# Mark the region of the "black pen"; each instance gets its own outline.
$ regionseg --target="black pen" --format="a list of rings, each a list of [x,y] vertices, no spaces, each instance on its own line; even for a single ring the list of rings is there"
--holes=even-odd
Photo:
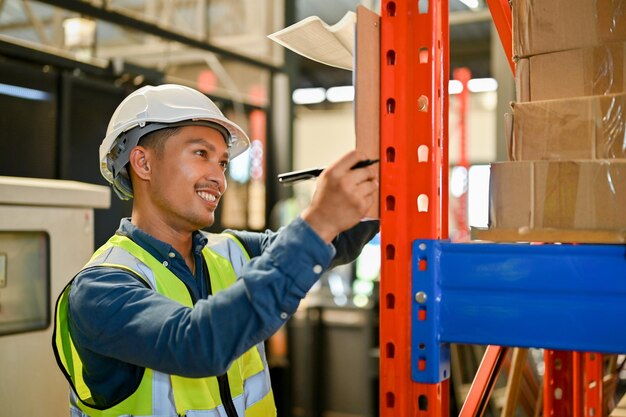
[[[279,174],[278,177],[279,182],[284,183],[293,183],[298,182],[303,180],[312,179],[317,177],[323,172],[324,168],[313,168],[303,170],[295,171]],[[379,162],[379,159],[367,159],[365,160],[361,160],[351,167],[351,169],[356,169],[366,167],[375,163]]]

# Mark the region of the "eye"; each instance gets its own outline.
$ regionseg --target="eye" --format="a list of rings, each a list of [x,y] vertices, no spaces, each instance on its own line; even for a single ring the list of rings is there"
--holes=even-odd
[[[229,161],[220,161],[219,165],[225,173],[227,169],[229,164]]]
[[[201,157],[206,158],[208,154],[207,155],[207,151],[202,149],[197,149],[199,150],[195,150],[194,153],[195,154]]]

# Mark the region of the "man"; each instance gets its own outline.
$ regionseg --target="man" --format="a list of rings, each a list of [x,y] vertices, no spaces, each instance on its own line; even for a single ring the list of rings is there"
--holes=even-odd
[[[100,150],[101,171],[121,198],[134,198],[131,219],[123,219],[118,232],[92,258],[63,291],[57,303],[53,346],[60,366],[71,386],[70,404],[71,416],[220,416],[224,417],[271,416],[276,414],[262,342],[276,331],[295,311],[301,298],[329,266],[353,260],[377,231],[378,223],[359,221],[378,197],[374,168],[350,169],[365,156],[351,151],[322,172],[311,204],[300,217],[277,233],[234,232],[213,235],[199,230],[214,223],[214,212],[226,188],[225,170],[230,160],[249,147],[249,139],[237,125],[223,116],[211,100],[199,92],[176,84],[141,88],[124,99],[113,115]]]

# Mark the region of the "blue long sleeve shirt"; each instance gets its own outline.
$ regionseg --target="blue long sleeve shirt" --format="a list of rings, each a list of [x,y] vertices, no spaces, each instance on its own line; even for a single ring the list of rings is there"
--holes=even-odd
[[[134,226],[129,219],[123,219],[118,232],[127,236],[161,262],[167,262],[168,268],[189,288],[196,303],[194,308],[188,308],[148,288],[133,275],[120,269],[102,267],[85,269],[74,278],[69,296],[69,323],[71,335],[83,363],[85,379],[98,405],[107,406],[118,402],[132,393],[141,380],[144,368],[151,368],[161,372],[189,377],[204,377],[223,374],[235,359],[256,344],[268,338],[295,312],[300,301],[325,270],[332,266],[352,261],[378,230],[378,221],[363,222],[338,236],[329,246],[301,219],[297,219],[277,233],[269,231],[263,233],[228,231],[238,238],[252,259],[236,283],[226,290],[211,296],[201,254],[207,240],[197,231],[193,236],[193,251],[196,273],[194,277],[180,253],[168,244],[158,240]]]

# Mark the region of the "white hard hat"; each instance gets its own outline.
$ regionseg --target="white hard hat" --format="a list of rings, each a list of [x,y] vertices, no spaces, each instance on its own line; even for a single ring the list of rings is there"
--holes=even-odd
[[[112,184],[117,195],[122,199],[133,198],[132,188],[126,166],[129,161],[130,150],[135,147],[142,136],[159,129],[189,125],[205,125],[215,128],[223,134],[228,145],[230,157],[234,158],[246,150],[250,143],[248,136],[238,125],[226,118],[216,105],[207,96],[196,90],[182,85],[167,84],[158,86],[145,86],[133,92],[120,103],[110,120],[105,137],[99,149],[100,170],[105,179]]]

